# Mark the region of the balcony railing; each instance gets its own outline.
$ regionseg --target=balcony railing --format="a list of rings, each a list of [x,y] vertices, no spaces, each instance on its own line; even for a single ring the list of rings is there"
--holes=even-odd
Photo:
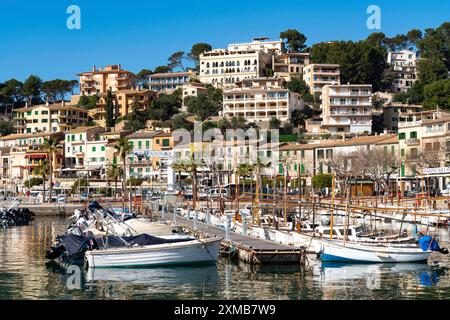
[[[420,140],[416,138],[409,138],[411,139],[406,139],[405,142],[408,146],[411,145],[418,145],[420,144]]]

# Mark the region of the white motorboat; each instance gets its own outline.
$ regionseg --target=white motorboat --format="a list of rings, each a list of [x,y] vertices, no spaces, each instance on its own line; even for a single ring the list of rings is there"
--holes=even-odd
[[[414,262],[427,261],[432,251],[428,250],[425,251],[416,245],[395,245],[391,244],[387,245],[383,245],[379,244],[371,245],[347,242],[346,244],[340,241],[339,242],[335,241],[321,240],[320,243],[319,256],[322,261],[339,262],[362,262],[379,263],[388,262],[392,263],[399,262]]]
[[[85,256],[85,261],[89,267],[95,268],[116,267],[136,267],[170,265],[185,265],[203,263],[216,263],[218,256],[222,238],[210,238],[208,239],[200,239],[178,242],[138,246],[132,246],[114,247],[103,249],[86,251]]]

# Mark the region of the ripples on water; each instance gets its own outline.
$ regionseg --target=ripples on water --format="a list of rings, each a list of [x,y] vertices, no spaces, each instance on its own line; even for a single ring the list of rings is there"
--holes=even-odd
[[[450,286],[449,257],[434,253],[428,264],[393,264],[349,265],[331,264],[323,265],[310,256],[307,266],[301,269],[297,266],[251,266],[241,263],[231,263],[221,258],[216,266],[208,266],[184,268],[104,269],[82,270],[78,273],[71,269],[67,270],[56,264],[47,264],[44,256],[45,252],[57,235],[63,233],[65,228],[65,221],[57,218],[42,218],[37,220],[30,226],[0,230],[0,299],[284,299],[450,299]],[[442,245],[449,246],[449,230],[441,229],[440,236]]]

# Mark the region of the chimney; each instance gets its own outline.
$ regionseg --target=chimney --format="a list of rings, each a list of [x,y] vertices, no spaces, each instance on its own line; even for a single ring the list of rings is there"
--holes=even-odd
[[[46,99],[46,106],[49,106],[49,101],[50,100]]]
[[[25,104],[25,108],[28,108],[28,99]]]
[[[96,71],[96,67],[95,64],[92,68],[92,72],[95,72]]]
[[[64,98],[61,102],[61,106],[65,106],[65,101]]]

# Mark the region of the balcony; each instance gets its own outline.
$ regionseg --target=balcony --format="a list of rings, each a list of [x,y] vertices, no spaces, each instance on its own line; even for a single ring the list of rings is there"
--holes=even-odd
[[[407,146],[416,146],[420,144],[420,140],[416,138],[409,138],[411,139],[406,139],[405,142]]]

